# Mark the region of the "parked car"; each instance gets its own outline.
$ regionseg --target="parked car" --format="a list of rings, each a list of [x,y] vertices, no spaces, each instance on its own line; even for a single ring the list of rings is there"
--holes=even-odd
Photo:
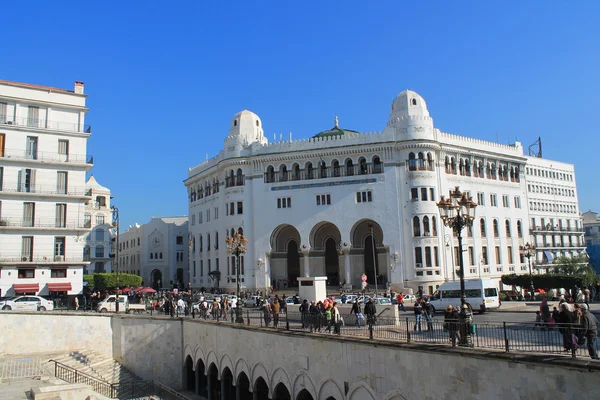
[[[516,291],[512,290],[504,290],[499,292],[504,301],[521,301],[524,299],[523,295]]]
[[[0,309],[5,310],[30,311],[49,311],[54,309],[54,305],[52,301],[48,300],[43,297],[39,296],[31,296],[18,296],[6,298],[0,302]]]

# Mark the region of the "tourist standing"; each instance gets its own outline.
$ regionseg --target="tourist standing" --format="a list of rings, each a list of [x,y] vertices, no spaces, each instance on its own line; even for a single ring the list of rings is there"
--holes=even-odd
[[[417,298],[415,302],[413,307],[414,309],[415,320],[414,331],[422,332],[422,316],[423,312],[422,301],[420,298]]]
[[[592,359],[597,360],[599,359],[595,344],[596,342],[598,322],[595,316],[591,313],[587,304],[582,304],[581,307],[582,312],[581,323],[581,337],[585,338],[589,355]]]
[[[280,302],[278,296],[279,295],[275,295],[275,298],[271,305],[271,309],[273,318],[273,325],[276,329],[278,327],[280,308]]]
[[[458,310],[451,305],[448,305],[444,317],[444,330],[448,332],[450,340],[453,346],[456,344],[458,336]]]
[[[373,298],[369,298],[368,303],[365,305],[364,312],[367,319],[367,323],[369,327],[372,327],[376,322],[376,306],[374,302],[373,303]]]
[[[353,305],[350,313],[355,315],[355,325],[356,327],[360,327],[360,320],[364,318],[361,311],[361,307],[359,303],[358,299],[356,299]]]

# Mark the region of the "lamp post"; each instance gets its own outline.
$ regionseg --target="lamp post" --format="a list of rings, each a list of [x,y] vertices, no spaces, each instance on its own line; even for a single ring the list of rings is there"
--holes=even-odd
[[[371,236],[372,244],[373,261],[375,284],[375,299],[377,299],[378,291],[377,276],[378,278],[377,271],[376,250],[376,244],[373,231],[373,224],[369,223],[368,226],[369,227]]]
[[[119,294],[119,272],[118,268],[119,250],[119,210],[115,205],[111,206],[112,216],[112,225],[116,232],[116,246],[115,257],[113,265],[116,275],[117,296],[116,297],[115,309],[118,314],[119,310],[120,301]]]
[[[529,270],[530,280],[530,296],[533,300],[535,291],[534,288],[532,272],[531,258],[535,256],[536,252],[536,247],[528,242],[525,245],[519,246],[519,250],[520,254],[528,259]]]
[[[228,253],[236,256],[236,295],[237,299],[236,306],[236,323],[243,323],[243,318],[241,314],[240,289],[240,259],[241,255],[245,254],[247,250],[247,246],[248,240],[242,233],[237,232],[232,236],[227,236],[226,240],[226,244]]]
[[[464,304],[466,300],[465,293],[464,270],[464,263],[462,251],[462,229],[467,226],[472,226],[477,205],[465,192],[461,192],[457,185],[449,194],[449,198],[445,200],[445,196],[441,196],[440,201],[436,204],[440,212],[440,216],[443,222],[446,226],[451,228],[456,232],[458,237],[459,259],[459,274],[460,284],[461,304]]]

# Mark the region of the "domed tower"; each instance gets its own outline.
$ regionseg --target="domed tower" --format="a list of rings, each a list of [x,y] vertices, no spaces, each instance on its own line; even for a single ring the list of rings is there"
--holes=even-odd
[[[398,95],[392,103],[390,118],[387,127],[394,129],[397,136],[397,140],[421,140],[419,139],[433,140],[433,121],[429,114],[426,103],[423,97],[411,90],[405,90]]]
[[[264,137],[262,123],[259,117],[254,113],[247,110],[243,110],[235,115],[232,120],[230,126],[229,134],[225,141],[225,152],[227,155],[234,156],[239,155],[243,148],[255,142],[266,144],[268,143],[267,139]]]

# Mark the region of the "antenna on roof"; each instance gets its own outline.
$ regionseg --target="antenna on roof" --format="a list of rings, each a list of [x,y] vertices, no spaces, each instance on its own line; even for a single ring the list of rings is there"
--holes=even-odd
[[[274,133],[274,139],[272,140],[276,141],[277,140],[276,137],[276,133]]]
[[[290,132],[289,135],[289,140],[291,144],[292,141],[292,132]]]
[[[528,151],[529,156],[537,157],[538,158],[542,158],[542,146],[541,137],[538,137],[538,141],[537,139],[533,144],[529,146]]]

